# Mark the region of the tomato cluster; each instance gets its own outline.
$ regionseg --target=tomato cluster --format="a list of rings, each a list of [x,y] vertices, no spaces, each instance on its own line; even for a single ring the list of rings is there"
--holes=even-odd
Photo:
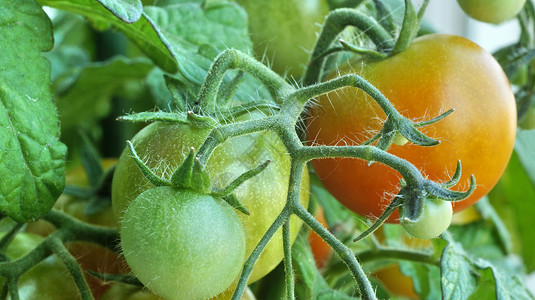
[[[227,222],[235,224],[239,220],[245,231],[245,256],[241,254],[241,259],[249,255],[285,205],[288,185],[290,159],[284,146],[277,136],[269,131],[232,138],[216,148],[205,166],[215,188],[223,188],[243,173],[256,167],[267,160],[272,160],[271,164],[258,175],[246,181],[235,192],[236,196],[249,211],[250,215],[239,213],[235,220],[228,213],[221,217]],[[176,226],[171,232],[193,235],[196,239],[186,242],[192,244],[191,249],[208,249],[215,261],[227,260],[227,256],[237,255],[239,251],[231,255],[219,248],[233,249],[237,243],[235,238],[216,242],[212,239],[199,240],[203,232],[215,234],[222,237],[227,235],[227,228],[200,222],[202,217],[216,214],[212,209],[199,207],[201,197],[194,197],[191,210],[178,207],[179,203],[171,207],[142,212],[148,204],[139,203],[150,192],[150,198],[159,199],[164,202],[168,201],[187,200],[183,194],[170,197],[160,188],[155,189],[142,173],[129,152],[125,150],[120,159],[114,175],[112,193],[113,209],[120,225],[123,239],[128,236],[125,246],[133,252],[145,248],[150,248],[149,252],[159,253],[167,248],[163,244],[154,242],[142,245],[141,237],[152,236],[160,232],[167,232]],[[134,137],[133,144],[138,154],[149,168],[153,170],[157,175],[168,179],[185,158],[192,147],[198,148],[210,132],[212,128],[198,128],[189,124],[178,124],[155,122],[146,127]],[[263,251],[252,272],[249,282],[254,282],[272,270],[283,259],[282,244],[282,234],[280,230]],[[142,215],[146,215],[142,220],[154,219],[158,216],[158,222],[143,227],[137,232],[124,232],[126,224],[133,222]],[[186,254],[177,250],[165,259],[157,255],[151,258],[166,264],[161,268],[170,267],[168,261],[180,261]],[[215,280],[225,282],[226,286],[236,279],[237,273],[212,272],[217,275]],[[301,199],[305,207],[308,202],[308,173],[304,172]],[[189,227],[184,224],[164,221],[171,217],[171,213],[184,213],[183,220],[191,220]],[[140,266],[139,274],[145,273],[148,262],[141,257],[129,259]],[[292,240],[296,238],[301,222],[292,216],[291,225]],[[188,274],[199,267],[195,264],[189,264],[188,268],[181,268],[176,272]],[[147,282],[153,282],[160,269],[148,272]],[[201,261],[207,259],[200,254],[189,254]],[[186,241],[172,240],[170,246],[174,243],[185,244]],[[236,260],[233,265],[242,265]],[[129,256],[125,251],[127,261]]]

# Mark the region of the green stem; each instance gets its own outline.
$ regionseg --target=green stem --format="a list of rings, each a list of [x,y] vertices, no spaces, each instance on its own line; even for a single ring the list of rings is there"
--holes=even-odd
[[[264,117],[266,118],[255,119],[233,124],[226,125],[213,129],[208,136],[199,149],[197,157],[202,164],[206,164],[211,154],[216,147],[230,138],[251,133],[267,130],[274,127],[275,119],[271,117]]]
[[[260,255],[271,239],[280,227],[289,219],[290,215],[290,209],[287,204],[283,209],[266,232],[262,237],[254,249],[245,262],[236,288],[232,296],[231,300],[236,300],[240,299],[247,284],[248,279],[251,273],[254,266]]]
[[[288,96],[297,99],[298,102],[304,103],[311,99],[335,90],[346,87],[355,87],[364,91],[377,102],[386,115],[390,118],[402,118],[402,117],[383,94],[375,87],[363,78],[355,74],[349,74],[324,82],[302,88]]]
[[[362,294],[362,298],[371,300],[376,299],[375,292],[361,266],[358,262],[353,251],[341,242],[333,235],[310,214],[305,208],[300,205],[293,206],[293,212],[298,216],[313,230],[323,239],[328,243],[344,262],[348,267],[356,280]]]
[[[300,152],[301,157],[310,160],[327,157],[344,157],[357,158],[382,163],[394,169],[399,172],[410,186],[417,186],[425,180],[416,167],[407,161],[385,151],[379,149],[373,146],[312,146],[310,147],[303,147]]]
[[[82,300],[93,300],[94,298],[92,294],[88,284],[84,276],[81,268],[77,261],[68,251],[61,240],[56,238],[48,240],[48,246],[58,257],[65,265],[69,271],[75,282],[77,286],[81,296]]]
[[[289,217],[283,225],[283,239],[284,257],[284,261],[285,279],[287,299],[291,300],[295,298],[294,279],[294,275],[292,265],[291,245],[290,228],[290,219]]]
[[[364,33],[375,43],[379,50],[384,49],[391,49],[394,45],[393,36],[372,18],[360,13],[353,9],[345,8],[341,8],[333,11],[327,17],[323,28],[319,36],[312,54],[312,62],[308,67],[303,82],[305,86],[321,82],[323,77],[323,69],[325,61],[325,57],[320,57],[321,53],[326,53],[341,32],[348,26],[354,26]]]
[[[217,104],[217,97],[220,85],[223,81],[226,72],[232,69],[237,69],[248,73],[259,79],[268,90],[275,101],[279,101],[285,95],[294,89],[276,73],[258,61],[246,54],[234,49],[229,49],[222,52],[216,59],[209,70],[206,78],[200,90],[197,102],[197,112],[203,112],[210,113],[215,111]]]
[[[361,252],[357,254],[358,261],[361,263],[365,263],[381,259],[390,258],[409,261],[422,263],[439,266],[440,262],[431,254],[423,252],[416,251],[395,249],[379,247],[379,248],[372,249]]]

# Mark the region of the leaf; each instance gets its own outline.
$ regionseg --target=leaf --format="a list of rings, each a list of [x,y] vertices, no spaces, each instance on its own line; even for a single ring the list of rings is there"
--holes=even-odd
[[[444,249],[442,254],[441,263],[442,285],[443,299],[531,299],[535,299],[529,291],[521,278],[524,274],[516,268],[510,268],[511,261],[507,261],[501,266],[484,259],[473,257],[465,252],[461,244],[457,243],[447,233],[443,237],[448,241],[448,245]]]
[[[59,129],[56,110],[50,95],[50,64],[41,54],[45,51],[49,51],[53,45],[51,22],[41,8],[32,0],[11,1],[7,0],[0,0],[1,13],[0,28],[0,39],[2,46],[0,53],[0,163],[0,211],[19,222],[24,222],[38,218],[47,213],[63,190],[65,185],[65,166],[66,146],[59,141]]]
[[[132,23],[140,19],[142,12],[142,4],[140,0],[97,0],[98,2],[117,17],[117,18],[126,23]]]
[[[140,17],[135,23],[129,24],[124,22],[103,6],[94,0],[72,0],[68,1],[62,0],[37,0],[40,4],[79,14],[96,21],[104,23],[109,23],[128,37],[149,57],[161,68],[167,72],[174,73],[177,71],[177,61],[170,51],[168,43],[151,19],[143,12]],[[113,3],[113,0],[100,0],[107,3]],[[127,1],[139,2],[132,0],[122,0]]]
[[[58,91],[57,100],[58,109],[60,113],[62,129],[65,130],[73,128],[81,123],[97,119],[108,114],[110,107],[110,101],[112,96],[117,95],[118,91],[126,84],[132,82],[138,82],[141,86],[141,80],[145,79],[153,68],[153,64],[149,61],[145,59],[136,59],[134,60],[118,57],[109,61],[103,62],[86,64],[84,67],[78,70],[77,79],[66,91]],[[66,77],[62,80],[58,80],[55,84],[58,88],[64,86],[63,81],[67,80],[70,81],[70,77]]]
[[[248,35],[246,14],[240,7],[232,3],[223,3],[205,8],[199,3],[184,3],[160,7],[146,7],[145,11],[159,28],[170,44],[171,50],[177,59],[180,72],[187,80],[198,85],[202,84],[212,61],[219,52],[228,48],[233,48],[247,52],[253,47]],[[214,48],[207,50],[210,46]]]
[[[520,254],[529,272],[535,270],[535,257],[532,250],[535,246],[535,236],[532,230],[535,226],[535,218],[532,217],[535,210],[535,188],[530,180],[528,175],[522,164],[517,150],[515,149],[508,165],[501,179],[491,192],[488,197],[498,213],[509,230],[513,241],[513,249],[516,253]]]
[[[189,93],[196,95],[207,74],[207,72],[216,56],[222,51],[229,48],[233,48],[249,54],[252,48],[252,43],[249,37],[246,12],[233,2],[219,1],[203,7],[202,3],[183,3],[170,5],[162,7],[146,7],[145,11],[147,15],[154,23],[170,46],[171,51],[177,59],[180,74],[176,74],[172,77],[181,82],[190,89]],[[238,90],[234,98],[246,103],[256,99],[271,99],[269,92],[264,88],[258,80],[249,74],[245,74],[243,82],[239,86]],[[237,71],[229,71],[223,84],[231,82]]]
[[[413,281],[413,286],[415,291],[420,297],[420,299],[430,299],[428,300],[438,299],[441,297],[440,282],[440,272],[438,267],[432,265],[412,263],[413,262],[400,261],[399,263],[400,269],[403,274],[411,277]]]
[[[535,130],[526,130],[518,129],[517,138],[515,142],[515,150],[526,173],[531,181],[533,187],[535,184]]]
[[[448,245],[443,249],[441,260],[441,283],[443,299],[467,299],[477,288],[477,280],[475,271],[466,256],[460,244],[450,241]]]

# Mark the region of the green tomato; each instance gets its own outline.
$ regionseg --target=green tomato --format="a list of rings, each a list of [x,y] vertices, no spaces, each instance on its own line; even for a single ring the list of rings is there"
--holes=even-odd
[[[81,299],[76,284],[65,266],[55,255],[53,255],[40,262],[20,277],[18,283],[19,295],[20,299],[29,300],[57,300],[68,299],[70,300]],[[43,240],[43,237],[34,234],[22,232],[17,234],[4,252],[11,260],[17,259],[27,254]],[[6,280],[4,277],[0,277],[0,286],[3,286]],[[0,236],[5,235],[2,232]],[[6,298],[11,300],[11,297]]]
[[[101,300],[166,300],[158,296],[153,293],[145,288],[137,286],[127,284],[119,282],[112,283],[112,285],[100,299]],[[256,299],[254,295],[250,289],[246,287],[242,296],[240,300],[254,300]],[[209,300],[230,300],[233,293],[226,293],[221,294]]]
[[[271,163],[264,171],[242,184],[234,193],[250,212],[249,216],[239,213],[246,235],[246,257],[250,254],[261,238],[286,204],[290,166],[290,158],[286,149],[276,134],[268,131],[231,138],[215,149],[206,166],[214,187],[221,188],[245,172],[254,168],[269,159]],[[188,154],[191,147],[198,149],[211,130],[203,129],[184,124],[175,124],[160,122],[155,122],[146,127],[135,136],[132,141],[137,152],[149,168],[158,175],[169,179],[172,173]],[[112,186],[112,206],[116,217],[119,221],[127,207],[138,195],[152,186],[140,171],[129,152],[125,151],[121,156],[115,170]],[[263,277],[279,264],[283,259],[282,230],[279,230],[269,243],[256,263],[249,279],[250,284]],[[304,171],[300,197],[302,205],[307,206],[309,197],[309,181],[308,172]],[[293,243],[302,224],[296,216],[291,216],[291,233]]]
[[[425,199],[424,204],[423,213],[419,219],[415,222],[410,221],[402,218],[400,222],[404,229],[412,236],[419,239],[430,239],[435,238],[447,230],[447,229],[451,223],[453,212],[451,202],[437,199]]]
[[[525,4],[526,0],[458,0],[458,3],[466,14],[471,17],[482,22],[498,24],[513,18],[518,14]]]
[[[299,78],[303,73],[310,58],[310,54],[314,46],[317,35],[320,31],[325,18],[329,11],[327,1],[323,0],[236,0],[247,11],[249,18],[249,28],[256,55],[267,60],[273,70],[280,74],[287,74]]]
[[[130,204],[125,213],[121,231],[121,245],[126,260],[133,272],[146,287],[155,293],[168,299],[204,299],[215,296],[229,287],[239,274],[245,258],[245,235],[241,223],[232,207],[228,203],[194,191],[165,186],[152,188],[142,193]]]

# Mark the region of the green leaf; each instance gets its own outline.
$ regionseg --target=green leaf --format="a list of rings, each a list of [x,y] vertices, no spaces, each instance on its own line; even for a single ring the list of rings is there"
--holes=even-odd
[[[133,60],[119,57],[109,61],[89,64],[78,70],[75,75],[78,79],[64,91],[58,91],[57,100],[58,109],[60,113],[62,129],[65,130],[70,129],[84,122],[91,121],[106,116],[110,108],[110,101],[112,96],[117,95],[118,91],[126,84],[132,82],[138,82],[141,86],[141,80],[145,79],[153,68],[153,64],[149,61],[145,59],[137,59]],[[64,77],[55,82],[56,90],[65,86],[64,81],[71,81],[70,77]]]
[[[111,24],[128,37],[149,57],[160,67],[167,72],[174,73],[177,71],[177,61],[170,52],[168,43],[151,19],[143,12],[140,17],[135,23],[129,24],[124,22],[102,5],[93,0],[72,0],[68,1],[62,0],[38,0],[40,4],[75,13],[87,17],[95,22]],[[111,3],[117,2],[112,0],[101,0],[102,2]],[[121,2],[130,3],[125,1],[139,2],[132,0],[124,0]]]
[[[531,180],[532,186],[535,186],[535,130],[526,130],[518,129],[517,138],[515,142],[515,150],[530,180]]]
[[[510,267],[515,264],[507,256],[502,263],[491,263],[490,261],[470,255],[463,249],[462,245],[452,240],[450,234],[444,234],[444,238],[448,241],[448,245],[443,250],[441,262],[442,285],[443,299],[531,299],[535,299],[526,286],[522,277],[524,273],[516,267]]]
[[[477,278],[474,270],[460,244],[450,241],[448,245],[443,249],[441,260],[441,282],[443,299],[467,299],[477,288]]]
[[[532,214],[535,210],[535,188],[522,164],[517,150],[515,149],[510,161],[501,179],[489,195],[489,199],[509,230],[513,243],[513,248],[514,252],[519,254],[523,259],[528,271],[535,271],[535,257],[532,252],[535,246],[535,237],[532,228],[535,228],[535,219]]]
[[[427,299],[431,300],[436,299],[440,299],[441,295],[440,282],[440,270],[436,266],[425,264],[421,264],[403,261],[399,262],[400,269],[403,274],[412,277],[414,290],[420,297],[420,299]]]
[[[199,85],[203,82],[212,61],[219,52],[228,48],[233,48],[249,53],[252,46],[247,29],[247,17],[244,11],[234,3],[223,2],[219,4],[215,4],[205,8],[199,3],[187,3],[158,7],[146,7],[145,11],[158,27],[170,44],[172,53],[177,57],[179,69],[182,75],[191,82]]]
[[[0,39],[2,46],[0,53],[0,154],[0,211],[19,222],[36,219],[47,213],[63,190],[65,185],[65,166],[66,146],[59,141],[59,129],[56,110],[50,95],[50,63],[42,56],[42,52],[49,51],[53,45],[51,22],[38,4],[31,0],[12,1],[0,0],[1,13],[0,28]]]
[[[140,19],[142,12],[142,4],[140,0],[97,0],[100,4],[116,16],[117,18],[126,23],[132,23]]]

